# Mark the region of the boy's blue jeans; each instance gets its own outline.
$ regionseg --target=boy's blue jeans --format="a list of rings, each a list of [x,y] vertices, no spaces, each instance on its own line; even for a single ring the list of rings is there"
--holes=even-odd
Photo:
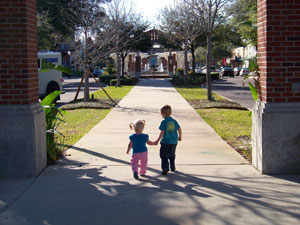
[[[160,151],[161,165],[162,171],[169,171],[170,169],[173,171],[175,171],[175,153],[177,144],[169,144],[161,143]]]

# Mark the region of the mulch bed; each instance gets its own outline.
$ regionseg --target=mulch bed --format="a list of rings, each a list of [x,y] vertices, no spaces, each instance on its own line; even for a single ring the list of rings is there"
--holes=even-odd
[[[226,100],[211,101],[207,100],[188,100],[189,104],[190,104],[196,109],[202,109],[219,108],[228,109],[245,110],[249,110],[246,108],[241,106],[240,104]]]
[[[80,100],[73,101],[67,104],[62,106],[61,109],[66,110],[86,109],[90,108],[93,109],[110,109],[115,107],[117,105],[111,101],[107,99],[97,99],[89,100],[88,102],[84,102],[81,98]],[[120,99],[114,99],[117,103],[120,102]]]

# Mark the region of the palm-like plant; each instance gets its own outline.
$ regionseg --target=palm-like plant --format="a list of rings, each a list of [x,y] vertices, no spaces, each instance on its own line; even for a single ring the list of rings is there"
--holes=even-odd
[[[258,92],[260,88],[260,84],[259,80],[260,76],[258,65],[256,59],[256,58],[250,61],[250,63],[249,67],[250,73],[249,74],[244,76],[243,85],[244,87],[247,81],[249,81],[249,83],[248,84],[254,100],[257,101],[258,99]]]
[[[59,113],[62,117],[67,112],[56,107],[55,106],[54,101],[61,93],[61,91],[54,91],[43,99],[41,103],[42,106],[45,112],[46,126],[46,139],[47,149],[48,161],[53,161],[57,160],[57,157],[62,154],[62,150],[58,146],[57,140],[57,136],[60,136],[63,140],[64,136],[61,132],[60,133],[57,129],[60,123],[64,121],[58,117]]]

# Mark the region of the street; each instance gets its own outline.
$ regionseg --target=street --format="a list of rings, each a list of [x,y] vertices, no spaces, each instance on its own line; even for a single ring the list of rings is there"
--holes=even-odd
[[[64,77],[63,89],[65,93],[60,95],[61,99],[56,104],[60,106],[74,100],[75,96],[81,80],[81,78],[68,78]],[[89,84],[90,94],[100,89],[99,85],[97,84],[93,78],[89,78]],[[84,83],[83,83],[79,94],[78,97],[78,99],[83,98],[84,94]]]
[[[253,99],[252,95],[248,86],[248,84],[244,86],[242,85],[243,77],[239,76],[232,78],[228,77],[224,77],[224,78],[213,82],[212,85],[212,90],[217,93],[235,102],[236,102],[249,109],[252,109],[255,103]]]

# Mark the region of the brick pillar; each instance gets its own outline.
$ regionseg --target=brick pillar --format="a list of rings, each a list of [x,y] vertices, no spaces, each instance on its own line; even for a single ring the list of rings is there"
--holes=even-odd
[[[135,66],[136,70],[136,74],[135,72],[137,78],[139,78],[141,75],[141,56],[137,55],[136,58]]]
[[[45,121],[43,109],[38,101],[38,85],[37,62],[37,31],[36,8],[36,0],[30,0],[16,1],[8,0],[2,0],[0,3],[0,122],[1,126],[0,133],[0,177],[5,177],[36,176],[46,167],[46,150],[45,127]]]
[[[258,61],[260,73],[260,100],[256,102],[253,112],[253,129],[252,133],[253,139],[253,164],[260,172],[270,174],[300,174],[300,9],[300,0],[281,0],[277,1],[271,0],[258,0]]]
[[[174,60],[172,55],[170,51],[170,53],[168,57],[168,69],[169,77],[172,77],[174,73],[173,68],[174,70]]]

